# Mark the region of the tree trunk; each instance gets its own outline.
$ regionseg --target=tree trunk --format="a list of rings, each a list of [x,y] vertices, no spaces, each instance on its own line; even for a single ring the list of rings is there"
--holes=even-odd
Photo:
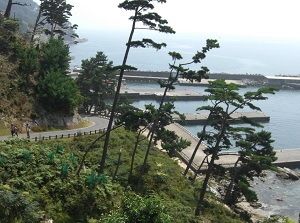
[[[106,156],[107,158],[108,147],[110,136],[110,131],[112,128],[113,123],[114,119],[114,115],[116,111],[117,107],[117,103],[119,99],[120,92],[121,86],[126,64],[130,49],[130,44],[132,40],[135,28],[136,20],[137,19],[134,19],[132,25],[131,31],[129,37],[127,45],[126,50],[123,61],[122,66],[119,77],[116,91],[112,108],[108,125],[107,129],[108,133],[106,136],[104,144],[102,156],[98,172],[101,173],[103,173],[105,166]],[[138,12],[136,11],[134,18],[135,18]]]
[[[122,126],[123,125],[120,125],[116,126],[117,127],[111,129],[110,131],[106,131],[105,133],[101,135],[95,140],[94,141],[88,148],[85,153],[83,157],[77,172],[78,177],[83,166],[83,164],[88,153],[92,148],[95,143],[101,139],[103,137],[108,134],[109,134],[109,132],[118,128]]]
[[[40,6],[39,12],[36,19],[35,24],[33,28],[32,36],[31,37],[31,42],[30,40],[31,44],[34,40],[34,37],[36,33],[38,24],[41,16],[41,8]]]
[[[183,175],[186,176],[187,173],[191,166],[193,161],[200,146],[203,141],[203,135],[199,140],[194,150],[192,155],[186,168]],[[211,111],[208,116],[208,118],[207,118],[202,130],[205,135],[206,129],[206,128],[210,120],[211,115]],[[215,107],[219,104],[217,103],[214,107]],[[197,173],[194,174],[197,175]]]
[[[155,133],[156,128],[158,123],[162,108],[165,98],[167,93],[170,88],[167,86],[172,86],[172,85],[177,78],[179,73],[178,70],[176,76],[172,81],[170,81],[165,89],[161,99],[157,114],[157,115],[149,133],[150,133],[150,136],[148,145],[147,150],[145,155],[144,160],[139,177],[137,187],[137,191],[139,191],[140,186],[142,177],[144,173],[151,147],[153,138]],[[171,74],[173,72],[170,72],[170,76]],[[149,134],[148,135],[149,137]]]
[[[225,126],[227,121],[228,113],[228,105],[225,114],[223,114],[221,127],[220,129],[220,133],[217,138],[215,146],[212,148],[214,148],[213,152],[208,168],[205,179],[203,183],[203,184],[195,212],[195,215],[198,216],[200,215],[201,211],[203,208],[203,204],[204,198],[208,184],[209,179],[211,174],[213,170],[214,162],[218,155],[219,146],[224,135],[226,131],[226,127]]]
[[[195,148],[191,157],[190,158],[186,168],[183,174],[185,176],[187,175],[188,171],[190,168],[192,164],[198,150],[203,140],[203,137],[201,137],[198,142]]]
[[[153,138],[155,133],[156,127],[157,126],[163,101],[166,95],[167,91],[168,88],[166,87],[160,103],[160,104],[156,118],[152,126],[150,131],[151,131],[149,140],[148,145],[144,159],[144,160],[139,176],[137,187],[137,191],[139,191],[141,182],[141,179],[144,173],[146,167],[147,161],[150,151],[152,143]]]
[[[193,183],[195,181],[197,176],[201,169],[206,159],[208,163],[208,155],[206,155],[203,159],[198,169],[195,173],[193,179]]]
[[[139,141],[140,142],[139,138],[141,134],[144,129],[140,129],[137,137],[135,145],[131,159],[131,163],[130,170],[128,178],[128,181],[129,183],[132,177],[132,174],[134,162],[135,156],[137,149]]]
[[[117,166],[112,179],[113,183],[115,180],[115,178],[116,176],[120,165],[122,152],[121,151],[120,149],[118,159]]]
[[[12,0],[9,0],[8,2],[4,16],[5,18],[9,19],[10,16],[13,3]]]
[[[224,198],[224,203],[227,204],[229,203],[230,198],[232,194],[233,186],[234,188],[234,183],[239,171],[238,171],[237,167],[239,160],[240,162],[240,157],[239,157],[236,162],[234,166],[234,173],[230,181],[230,183],[227,189],[226,194]]]
[[[216,160],[217,152],[215,152],[212,157],[207,171],[206,176],[203,183],[200,195],[198,200],[197,205],[195,212],[195,216],[199,216],[201,212],[203,209],[203,204],[204,198],[208,184],[209,179],[213,169],[215,158]]]

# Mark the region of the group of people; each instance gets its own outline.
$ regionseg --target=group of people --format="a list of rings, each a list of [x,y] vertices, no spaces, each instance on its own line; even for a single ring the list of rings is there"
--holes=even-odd
[[[16,125],[12,124],[11,125],[11,134],[13,138],[14,136],[18,137],[18,129]],[[27,138],[30,138],[30,127],[28,123],[27,122],[26,127]]]
[[[18,129],[13,123],[11,126],[11,133],[12,137],[17,136],[18,136]]]

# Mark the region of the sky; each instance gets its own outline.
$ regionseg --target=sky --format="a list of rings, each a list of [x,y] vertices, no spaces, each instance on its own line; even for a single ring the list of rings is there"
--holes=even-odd
[[[159,13],[163,18],[168,20],[170,26],[178,33],[187,33],[185,32],[211,34],[221,36],[226,35],[237,36],[282,38],[287,39],[300,39],[300,1],[298,0],[204,0],[167,0],[167,3],[163,4],[155,3],[155,12]],[[132,13],[119,8],[118,5],[123,0],[108,0],[104,1],[94,0],[66,0],[68,4],[73,5],[71,23],[80,25],[78,31],[82,29],[122,29],[127,30],[131,27],[128,19]]]

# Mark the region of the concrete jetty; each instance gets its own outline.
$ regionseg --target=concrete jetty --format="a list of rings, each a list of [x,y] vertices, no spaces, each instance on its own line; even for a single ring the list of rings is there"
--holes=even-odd
[[[126,71],[123,77],[126,81],[137,82],[156,82],[159,80],[167,80],[168,78],[169,73],[167,72],[157,72],[131,71]],[[209,81],[212,81],[216,79],[214,78],[206,79],[202,79],[201,82],[192,82],[188,80],[182,78],[178,78],[178,81],[175,83],[182,86],[207,86],[209,85]],[[232,79],[226,79],[227,84],[228,83],[235,83],[241,86],[242,87],[246,86],[245,85],[242,80],[235,79],[231,80]]]
[[[209,80],[210,81],[217,79],[223,79],[227,82],[233,82],[243,86],[249,85],[254,86],[272,86],[281,88],[282,87],[286,88],[286,87],[294,89],[300,89],[300,76],[266,76],[259,74],[240,74],[218,73],[208,73],[209,78],[208,80],[204,79],[199,83],[197,82],[190,82],[182,79],[177,82],[181,85],[191,85],[195,86],[200,85],[207,85]],[[151,82],[156,81],[159,79],[167,79],[171,73],[167,71],[156,72],[154,71],[126,71],[123,77],[130,81],[138,81]]]
[[[122,85],[120,93],[121,93],[121,95],[125,96],[130,99],[139,100],[155,100],[160,101],[163,95],[164,91],[164,89],[139,89],[138,91],[127,88],[126,85]],[[175,97],[177,101],[183,101],[181,100],[188,101],[193,101],[204,100],[205,96],[205,95],[199,93],[191,90],[180,90],[174,89],[176,90],[171,90],[167,92],[165,100],[167,101]]]
[[[270,121],[270,117],[261,112],[234,112],[231,116],[231,122],[237,124],[243,123],[243,121],[241,119],[242,116],[244,116],[250,119],[251,120],[259,122],[268,122]],[[186,125],[201,125],[205,124],[208,117],[208,113],[199,113],[191,114],[187,113],[185,114],[184,114],[186,118],[185,121]],[[179,120],[179,116],[177,115],[173,115],[173,117],[174,121],[175,121]]]
[[[168,130],[175,131],[178,135],[184,139],[191,141],[191,145],[178,154],[178,155],[183,162],[187,164],[199,140],[197,136],[194,135],[182,126],[176,123],[172,123],[166,127]],[[292,168],[296,167],[300,167],[300,148],[296,149],[291,149],[275,150],[276,154],[278,158],[273,164],[277,166],[284,167]],[[233,167],[235,162],[236,162],[238,157],[235,152],[224,152],[220,157],[220,159],[215,161],[216,164],[219,164],[225,167]],[[191,168],[193,171],[197,171],[199,166],[205,157],[205,153],[203,151],[205,148],[205,144],[202,144],[198,150],[195,157]],[[204,172],[207,167],[206,163],[202,169]]]

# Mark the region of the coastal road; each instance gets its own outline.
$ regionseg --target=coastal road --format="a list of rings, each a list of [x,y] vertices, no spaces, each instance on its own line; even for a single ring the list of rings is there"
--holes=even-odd
[[[40,132],[36,133],[32,132],[30,134],[30,138],[33,139],[36,137],[38,138],[42,137],[49,138],[49,136],[62,135],[62,134],[66,135],[70,134],[71,135],[80,131],[81,132],[87,132],[91,131],[100,130],[107,128],[108,122],[109,120],[106,118],[99,117],[95,116],[86,116],[85,119],[90,121],[93,124],[91,126],[83,128],[68,130],[62,130],[46,132]],[[3,139],[11,138],[11,135],[6,135],[8,136],[0,136],[0,140],[5,140]],[[27,137],[26,133],[24,134],[19,134],[18,138],[25,138]]]

